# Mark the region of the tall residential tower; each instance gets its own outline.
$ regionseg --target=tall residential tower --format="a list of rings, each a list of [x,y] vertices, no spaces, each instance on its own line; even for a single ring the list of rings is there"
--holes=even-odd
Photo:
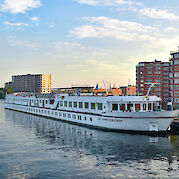
[[[171,55],[170,62],[170,85],[171,99],[173,103],[173,105],[175,109],[179,109],[179,50],[175,50],[177,51],[171,51],[170,54]]]
[[[154,62],[139,62],[137,66],[136,67],[136,90],[138,95],[146,95],[149,88],[149,83],[156,83],[160,84],[152,89],[151,90],[150,95],[154,95],[158,96],[162,98],[163,106],[163,107],[166,106],[168,100],[170,96],[169,89],[169,62],[163,62],[155,60]]]
[[[12,80],[13,92],[20,92],[37,93],[51,93],[51,75],[49,74],[29,74],[25,75],[18,75],[12,76]]]

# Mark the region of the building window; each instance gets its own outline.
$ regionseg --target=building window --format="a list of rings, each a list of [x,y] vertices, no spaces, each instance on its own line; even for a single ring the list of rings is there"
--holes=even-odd
[[[125,104],[120,104],[120,110],[123,111],[125,110]]]
[[[161,88],[157,87],[156,89],[155,87],[155,91],[161,91]]]
[[[146,74],[152,74],[152,71],[146,71]]]
[[[152,79],[152,75],[147,75],[146,78],[148,79]]]
[[[148,110],[152,110],[152,103],[148,103]]]
[[[143,110],[146,110],[146,104],[143,104]]]
[[[70,100],[69,105],[69,107],[72,107],[72,102]]]
[[[87,102],[85,102],[85,108],[88,109],[89,107],[89,103]]]
[[[161,74],[161,71],[155,71],[155,74]]]
[[[83,102],[79,102],[79,108],[83,108]]]
[[[129,103],[128,105],[127,103],[127,110],[132,111],[133,107],[133,104]]]
[[[112,104],[112,110],[114,111],[118,111],[118,104]]]
[[[71,114],[68,114],[68,118],[71,118]]]
[[[91,109],[95,109],[95,103],[91,103]]]
[[[102,103],[98,103],[98,110],[103,110],[103,104]]]
[[[63,113],[63,117],[66,117],[66,113]]]
[[[165,71],[162,73],[167,74],[169,73],[169,71]]]
[[[179,79],[174,79],[174,84],[179,84]]]
[[[135,104],[135,109],[136,111],[140,111],[140,104]]]
[[[156,79],[153,81],[160,83],[162,81],[160,79]]]
[[[67,101],[64,101],[64,106],[67,107]]]
[[[81,116],[79,114],[78,116],[78,120],[81,120]]]
[[[144,68],[148,69],[146,70],[152,69],[152,66],[149,66]]]
[[[155,75],[156,80],[157,79],[160,79],[161,78],[160,75]]]
[[[179,72],[175,72],[174,75],[174,77],[179,77]]]
[[[160,70],[162,68],[160,67],[155,67],[156,70]]]
[[[159,92],[155,92],[155,95],[160,96],[162,94]]]
[[[179,64],[179,60],[175,60],[173,61],[175,65],[178,65]],[[179,58],[179,53],[178,56],[177,58]]]
[[[77,108],[77,102],[74,102],[74,107]]]
[[[63,101],[60,101],[60,106],[63,106]]]
[[[163,70],[169,70],[169,67],[164,67]]]
[[[152,82],[152,80],[147,79],[144,81],[148,82]]]

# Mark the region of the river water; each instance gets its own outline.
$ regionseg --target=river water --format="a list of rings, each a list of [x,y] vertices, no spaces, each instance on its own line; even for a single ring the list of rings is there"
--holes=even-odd
[[[95,179],[98,178],[179,178],[179,136],[153,137],[142,135],[135,135],[110,132],[106,132],[99,130],[91,129],[67,123],[33,115],[7,110],[4,109],[4,102],[0,100],[0,179],[8,178],[27,179],[25,178],[35,179],[58,178],[62,179],[91,178]]]

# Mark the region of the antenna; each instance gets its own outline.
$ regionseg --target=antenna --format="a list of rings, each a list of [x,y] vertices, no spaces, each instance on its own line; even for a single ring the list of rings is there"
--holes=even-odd
[[[128,85],[129,87],[130,85],[130,80],[129,78]]]

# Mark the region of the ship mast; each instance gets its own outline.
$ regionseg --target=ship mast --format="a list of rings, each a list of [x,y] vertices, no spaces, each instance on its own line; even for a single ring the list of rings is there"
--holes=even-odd
[[[103,83],[106,91],[107,97],[108,95],[108,91],[106,87],[106,85],[103,79]]]
[[[147,96],[149,96],[149,94],[151,90],[151,88],[155,86],[160,85],[160,83],[144,83],[146,84],[150,84],[150,86],[146,95]]]

